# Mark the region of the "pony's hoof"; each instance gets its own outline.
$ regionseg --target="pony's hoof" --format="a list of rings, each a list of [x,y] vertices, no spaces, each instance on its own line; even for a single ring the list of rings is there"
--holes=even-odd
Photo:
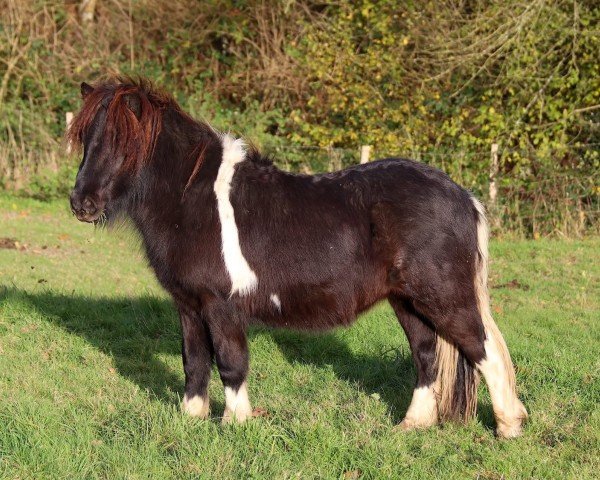
[[[522,421],[518,421],[510,425],[502,424],[498,424],[496,429],[496,433],[500,438],[509,439],[518,437],[522,435]]]
[[[417,429],[418,427],[417,425],[408,419],[405,418],[397,425],[395,429],[403,431],[409,431]]]
[[[240,424],[244,423],[252,417],[252,411],[248,412],[243,410],[236,410],[234,413],[230,410],[226,409],[223,416],[222,421],[222,425],[233,424],[235,423]]]
[[[501,418],[497,418],[497,425],[496,432],[499,437],[508,439],[517,437],[522,435],[523,429],[522,427],[524,422],[528,419],[528,412],[522,403],[517,400],[516,408],[517,413],[512,420],[506,420]]]
[[[207,418],[209,413],[209,402],[208,398],[204,398],[198,395],[196,395],[190,398],[185,394],[181,407],[182,411],[187,414],[193,417],[202,418]]]
[[[404,418],[395,428],[395,429],[403,431],[409,431],[428,428],[436,424],[434,423],[429,422],[425,423],[416,421],[408,418]]]

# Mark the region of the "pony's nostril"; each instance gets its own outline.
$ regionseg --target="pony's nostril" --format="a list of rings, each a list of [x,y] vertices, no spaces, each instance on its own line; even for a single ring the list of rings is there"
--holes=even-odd
[[[75,195],[71,195],[70,199],[70,203],[71,209],[74,212],[80,211],[82,209],[82,205],[80,199]]]
[[[82,205],[82,210],[86,213],[90,215],[94,215],[97,211],[97,207],[95,201],[89,197],[87,197],[83,200]]]
[[[74,193],[70,198],[71,209],[74,214],[79,218],[85,216],[93,216],[98,212],[98,208],[96,203],[93,198]]]

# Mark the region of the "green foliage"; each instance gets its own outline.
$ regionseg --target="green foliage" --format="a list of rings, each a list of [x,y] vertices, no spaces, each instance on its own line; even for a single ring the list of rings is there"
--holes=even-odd
[[[69,162],[62,166],[56,171],[45,169],[39,169],[31,177],[29,182],[20,193],[41,200],[48,200],[56,198],[68,198],[70,192],[73,187],[73,181],[77,172],[77,167],[75,163]]]
[[[600,204],[597,184],[584,179],[600,175],[600,6],[590,1],[508,0],[504,2],[397,2],[388,0],[325,3],[308,0],[264,2],[259,0],[194,2],[151,0],[132,2],[98,2],[94,23],[82,24],[74,2],[0,0],[0,8],[7,13],[0,21],[0,78],[0,185],[24,191],[41,170],[59,171],[58,165],[77,163],[75,159],[66,159],[61,141],[65,112],[78,110],[78,82],[95,80],[114,72],[146,75],[173,93],[186,109],[221,128],[241,134],[269,153],[285,168],[302,171],[326,170],[357,162],[359,145],[372,144],[375,157],[403,155],[432,163],[448,172],[454,179],[481,195],[487,191],[490,144],[500,143],[500,197],[506,204],[502,216],[512,230],[519,204],[544,219],[541,231],[532,219],[525,219],[524,233],[557,232],[556,222],[549,222],[565,202],[585,209],[585,226],[596,223]],[[553,190],[542,200],[539,180],[549,181]],[[567,188],[574,178],[577,191]]]
[[[269,151],[286,142],[284,138],[268,133],[272,126],[285,122],[281,110],[275,109],[264,111],[256,100],[248,101],[242,109],[236,105],[225,107],[211,94],[205,92],[201,82],[197,82],[197,86],[192,92],[188,98],[184,100],[187,111],[194,117],[208,122],[216,129],[222,131],[229,131],[238,136],[244,136],[259,149]]]
[[[342,146],[366,144],[375,145],[378,152],[395,153],[412,151],[419,145],[426,145],[429,115],[424,105],[424,91],[414,90],[411,82],[406,82],[406,65],[402,60],[406,55],[410,40],[402,26],[402,11],[394,1],[372,2],[371,1],[344,3],[328,11],[328,21],[324,28],[308,29],[299,46],[302,66],[311,78],[306,104],[291,111],[298,127],[292,136],[294,141]]]

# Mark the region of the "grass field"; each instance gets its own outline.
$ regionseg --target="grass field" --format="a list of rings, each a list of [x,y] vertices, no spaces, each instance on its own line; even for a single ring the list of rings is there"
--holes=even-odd
[[[157,478],[462,478],[485,479],[518,478],[597,478],[600,470],[600,239],[492,242],[491,278],[493,309],[517,365],[519,393],[531,415],[522,438],[510,441],[496,440],[488,394],[482,385],[477,420],[466,426],[454,425],[407,433],[395,429],[409,403],[415,376],[406,340],[389,307],[383,303],[361,317],[352,328],[318,336],[254,328],[250,333],[251,371],[249,382],[251,401],[267,413],[243,426],[219,424],[225,400],[215,371],[210,386],[212,409],[210,421],[190,419],[179,412],[183,388],[179,324],[173,307],[148,270],[133,234],[123,231],[107,232],[79,223],[68,214],[67,202],[49,203],[0,196],[0,477],[20,479]]]

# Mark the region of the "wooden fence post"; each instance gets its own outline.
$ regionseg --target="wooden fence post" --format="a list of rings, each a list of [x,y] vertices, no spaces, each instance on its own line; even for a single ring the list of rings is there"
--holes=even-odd
[[[336,171],[342,169],[342,154],[340,150],[334,148],[332,144],[328,145],[327,149],[329,160],[329,171]]]
[[[82,24],[90,24],[94,19],[96,3],[97,0],[82,0],[78,8],[79,10],[80,20]]]
[[[500,228],[500,219],[497,201],[498,189],[496,181],[499,169],[498,148],[498,144],[494,142],[491,146],[491,151],[489,175],[489,212],[491,217],[491,221],[494,228]]]
[[[73,118],[73,112],[66,112],[65,116],[66,130],[67,131],[68,131],[71,125]],[[69,141],[67,141],[67,153],[70,154],[72,150],[72,147]]]
[[[360,163],[363,164],[368,163],[370,155],[371,147],[370,145],[362,145],[360,148]]]

